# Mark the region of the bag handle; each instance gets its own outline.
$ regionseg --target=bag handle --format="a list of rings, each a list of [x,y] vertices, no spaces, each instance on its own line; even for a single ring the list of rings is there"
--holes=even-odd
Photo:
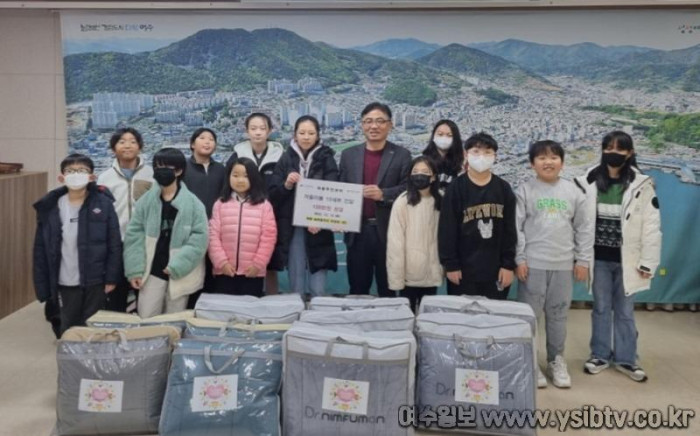
[[[343,304],[341,307],[340,305],[341,311],[350,311],[360,309],[374,309],[378,308],[374,305],[373,304],[364,306],[358,308]]]
[[[214,374],[220,374],[239,359],[244,353],[244,351],[240,351],[234,352],[231,356],[219,369],[215,369],[211,360],[212,352],[212,345],[206,345],[204,349],[204,358],[206,367]]]
[[[457,349],[459,353],[463,356],[468,359],[476,360],[484,358],[488,353],[489,349],[495,345],[495,340],[493,336],[488,336],[485,351],[481,354],[475,354],[470,352],[467,348],[467,344],[464,338],[455,333],[454,336],[454,341]]]
[[[489,298],[482,295],[473,295],[461,294],[461,297],[467,298],[471,300],[476,300],[480,301],[489,300]]]
[[[478,301],[473,301],[466,304],[459,308],[460,312],[467,313],[475,313],[492,314],[492,311],[490,310]]]
[[[369,346],[368,342],[364,341],[355,342],[346,340],[339,336],[329,339],[326,346],[325,355],[327,357],[331,357],[332,349],[335,344],[339,344],[358,345],[362,346],[362,359],[367,361],[369,353]]]
[[[114,329],[108,332],[94,332],[89,335],[86,341],[87,343],[91,343],[91,341],[97,337],[106,338],[113,336],[118,336],[119,340],[119,348],[126,350],[130,350],[126,336],[126,331],[123,329]]]
[[[231,329],[237,324],[244,324],[249,325],[252,327],[249,333],[248,337],[253,337],[257,325],[261,325],[263,323],[256,318],[241,320],[234,315],[229,321],[222,325],[217,336],[222,337],[226,337],[226,332]],[[240,321],[242,322],[235,322]]]

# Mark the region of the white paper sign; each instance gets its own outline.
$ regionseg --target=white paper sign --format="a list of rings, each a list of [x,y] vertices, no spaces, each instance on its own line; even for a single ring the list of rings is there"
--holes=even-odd
[[[293,225],[303,227],[317,227],[323,229],[356,232],[360,231],[363,197],[363,185],[310,179],[303,179],[297,183],[294,207]]]
[[[455,401],[472,403],[477,404],[484,404],[499,405],[499,376],[497,371],[474,370],[461,368],[456,368],[455,383]]]
[[[363,415],[367,414],[370,383],[368,382],[338,379],[326,377],[324,380],[323,388],[322,409],[326,410],[352,414]]]
[[[238,375],[226,375],[224,376],[211,376],[195,377],[193,384],[193,395],[190,401],[191,408],[193,412],[225,411],[237,409]]]
[[[101,380],[81,379],[80,384],[78,410],[87,412],[106,413],[120,413],[122,409],[123,391],[124,381],[109,381]]]

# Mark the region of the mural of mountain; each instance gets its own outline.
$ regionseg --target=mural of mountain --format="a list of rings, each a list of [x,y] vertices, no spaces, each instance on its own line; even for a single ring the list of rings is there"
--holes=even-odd
[[[537,73],[544,74],[575,74],[588,65],[596,65],[618,61],[626,56],[658,51],[644,47],[626,46],[603,47],[592,43],[582,43],[570,45],[555,45],[541,44],[514,39],[497,42],[472,44],[468,46],[508,60]]]
[[[376,42],[368,45],[353,47],[354,50],[360,51],[392,59],[409,59],[414,60],[427,55],[442,47],[440,45],[428,43],[412,38],[405,39],[389,39]]]
[[[417,60],[419,62],[429,66],[458,74],[489,78],[506,78],[520,82],[527,81],[538,82],[543,85],[548,85],[547,80],[540,76],[514,63],[500,57],[489,54],[483,51],[471,48],[458,44],[451,44]]]
[[[620,86],[654,90],[674,87],[686,90],[697,90],[700,86],[696,80],[698,68],[700,68],[700,45],[684,49],[667,51],[657,50],[641,53],[634,53],[626,55],[616,62],[605,65],[596,65],[582,71],[583,76],[596,80],[616,83]]]
[[[669,51],[633,46],[616,46],[604,47],[591,43],[583,43],[571,45],[548,45],[510,39],[499,42],[476,44],[471,46],[492,54],[501,57],[538,73],[547,75],[556,74],[572,75],[600,81],[614,83],[619,86],[641,88],[654,90],[672,86],[680,87],[684,90],[698,90],[700,85],[696,79],[700,65],[700,44],[689,48]]]
[[[140,92],[153,94],[195,89],[210,88],[215,84],[212,77],[204,71],[190,71],[154,60],[147,54],[130,54],[109,52],[107,53],[87,53],[64,56],[65,83],[66,87],[66,101],[70,103],[91,98],[92,94],[96,92]]]
[[[87,99],[96,91],[169,93],[202,88],[212,88],[223,91],[246,90],[265,84],[270,79],[298,80],[304,77],[316,77],[327,87],[349,83],[358,83],[363,76],[381,80],[418,80],[427,85],[440,83],[460,87],[461,81],[451,73],[439,71],[411,61],[395,60],[352,50],[335,48],[323,43],[315,43],[305,39],[290,31],[272,28],[249,31],[238,29],[207,29],[163,48],[150,52],[131,55],[120,53],[88,53],[65,56],[66,92],[68,103]]]

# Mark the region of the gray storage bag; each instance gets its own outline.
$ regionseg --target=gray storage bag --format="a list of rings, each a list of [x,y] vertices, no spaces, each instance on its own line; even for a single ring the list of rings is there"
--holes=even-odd
[[[122,330],[75,327],[65,332],[57,347],[58,374],[57,419],[55,435],[131,435],[153,433],[157,432],[170,359],[171,345],[180,337],[177,329],[170,327],[145,327]]]
[[[386,298],[380,298],[369,295],[347,295],[343,296],[321,296],[313,297],[309,303],[309,310],[333,311],[367,309],[394,309],[403,306],[410,308],[410,303],[408,299],[404,297]]]
[[[493,300],[482,296],[430,295],[422,298],[418,313],[451,312],[456,312],[470,314],[487,314],[522,319],[530,324],[533,335],[537,335],[537,319],[530,305],[526,303],[507,300]]]
[[[362,309],[345,311],[330,311],[310,310],[302,312],[300,317],[300,321],[317,325],[324,328],[344,327],[366,332],[375,331],[399,331],[401,330],[412,331],[415,323],[415,316],[408,306],[401,305],[395,308]]]
[[[418,315],[416,329],[418,348],[417,402],[419,409],[429,405],[434,412],[439,405],[458,406],[466,410],[473,406],[476,428],[467,430],[474,433],[501,435],[536,435],[535,428],[486,427],[482,417],[482,411],[535,411],[536,380],[533,339],[530,326],[524,320],[488,315],[470,315],[454,313],[425,313]]]
[[[141,318],[137,315],[103,310],[100,310],[88,319],[86,323],[89,327],[104,328],[129,328],[149,326],[160,326],[164,325],[176,327],[182,334],[186,326],[187,320],[194,318],[194,311],[190,310],[174,313],[157,315],[149,318]]]
[[[413,435],[413,427],[399,427],[399,407],[405,405],[413,406],[414,400],[415,339],[409,331],[341,333],[306,325],[299,326],[295,324],[284,336],[283,435],[288,436],[404,436]]]
[[[160,429],[160,436],[276,436],[280,434],[279,419],[280,402],[278,394],[280,388],[282,369],[281,341],[270,341],[227,338],[223,339],[211,337],[207,340],[197,339],[184,339],[179,341],[173,354],[173,362],[168,377],[168,385],[164,400]]]
[[[272,295],[259,298],[251,296],[236,296],[221,294],[202,293],[195,306],[195,317],[200,318],[229,322],[245,323],[280,324],[289,324],[299,319],[299,314],[305,309],[305,305],[299,294],[286,294]]]
[[[271,340],[281,341],[284,334],[291,326],[291,324],[256,324],[248,323],[244,324],[203,319],[199,318],[194,318],[187,321],[187,325],[184,334],[184,338],[203,338],[207,337],[222,338],[254,339]]]

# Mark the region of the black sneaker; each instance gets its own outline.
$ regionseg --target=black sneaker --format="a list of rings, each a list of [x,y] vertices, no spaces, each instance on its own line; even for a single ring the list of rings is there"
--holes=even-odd
[[[637,365],[621,364],[616,364],[615,367],[616,369],[626,375],[633,380],[639,382],[643,382],[647,381],[648,377],[644,371],[641,367]]]
[[[584,364],[584,372],[591,374],[597,374],[609,367],[609,363],[601,359],[590,357]]]

